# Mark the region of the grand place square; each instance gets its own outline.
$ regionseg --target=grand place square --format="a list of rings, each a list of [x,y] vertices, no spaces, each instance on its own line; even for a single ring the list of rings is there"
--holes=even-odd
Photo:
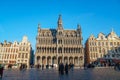
[[[1,77],[0,79],[5,80],[120,80],[120,40],[119,36],[115,33],[113,29],[112,30],[107,36],[102,33],[99,33],[98,38],[95,38],[92,34],[87,40],[84,48],[82,41],[83,39],[81,26],[78,24],[76,30],[65,30],[63,27],[62,21],[62,17],[63,16],[59,15],[57,23],[57,29],[42,29],[39,23],[38,25],[36,41],[35,54],[29,41],[27,36],[24,36],[21,42],[14,41],[14,43],[5,41],[3,41],[5,42],[0,44],[0,71]]]

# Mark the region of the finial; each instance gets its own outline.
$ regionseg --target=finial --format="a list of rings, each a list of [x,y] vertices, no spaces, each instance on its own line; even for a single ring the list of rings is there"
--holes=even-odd
[[[40,27],[40,22],[38,25],[39,29]]]
[[[63,29],[62,24],[62,19],[61,15],[59,15],[58,22],[57,21],[58,27],[58,29],[61,30]]]
[[[80,26],[81,25],[77,24],[77,27],[80,28]]]
[[[60,13],[58,20],[58,22],[62,23],[62,15]]]
[[[77,25],[77,29],[81,29],[81,27],[78,23]]]
[[[61,18],[61,16],[63,15],[59,14],[59,18]]]
[[[112,27],[112,32],[114,32],[113,28]]]

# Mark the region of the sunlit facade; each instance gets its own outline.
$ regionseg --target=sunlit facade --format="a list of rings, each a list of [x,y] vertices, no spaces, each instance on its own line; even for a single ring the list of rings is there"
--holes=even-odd
[[[13,43],[5,41],[3,42],[5,43],[1,43],[0,46],[0,64],[5,66],[5,68],[8,68],[8,65],[12,65],[12,68],[16,67],[15,68],[21,67],[19,66],[22,64],[23,64],[27,66],[29,69],[30,62],[31,48],[32,50],[30,42],[28,41],[26,36],[24,36],[22,41],[19,43],[16,41]]]
[[[99,33],[98,37],[96,38],[95,39],[94,35],[91,35],[86,42],[85,53],[86,58],[85,56],[85,61],[87,64],[94,63],[92,64],[96,63],[94,64],[98,63],[96,64],[100,63],[98,64],[110,65],[111,63],[115,63],[120,62],[120,39],[118,35],[117,37],[117,34],[112,30],[107,36],[102,33]]]
[[[63,28],[61,14],[58,19],[57,28],[58,29],[41,29],[40,25],[38,25],[38,32],[36,40],[36,46],[35,61],[35,65],[45,65],[43,66],[50,65],[59,64],[61,62],[70,64],[71,63],[75,65],[76,66],[83,66],[84,62],[84,51],[82,43],[82,34],[80,25],[78,25],[76,30],[64,30]]]

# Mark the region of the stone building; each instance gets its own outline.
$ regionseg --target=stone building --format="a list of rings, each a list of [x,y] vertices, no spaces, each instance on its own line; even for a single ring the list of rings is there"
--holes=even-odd
[[[57,29],[41,29],[40,25],[38,25],[38,32],[36,40],[36,46],[35,61],[35,65],[44,65],[44,66],[48,65],[52,65],[56,64],[57,65],[61,62],[70,64],[70,63],[75,65],[76,66],[83,66],[84,62],[84,51],[82,43],[82,34],[80,25],[78,25],[76,30],[64,30],[62,22],[61,14],[58,19],[57,25]]]
[[[120,62],[120,39],[113,30],[107,35],[103,34],[104,33],[99,33],[98,37],[96,38],[95,39],[94,35],[91,35],[86,42],[85,51],[85,63],[89,64],[93,63],[91,64],[105,65],[103,66],[109,65],[113,65],[115,63]]]
[[[23,65],[27,65],[28,68],[30,64],[30,59],[31,51],[32,47],[31,49],[31,45],[28,41],[26,36],[24,36],[22,41],[19,43],[16,41],[14,43],[10,42],[4,41],[4,43],[1,43],[0,46],[0,64],[5,66],[6,69],[10,64],[12,67],[16,67],[16,68],[21,66],[23,63]]]
[[[7,65],[11,65],[16,66],[17,60],[17,56],[19,47],[18,48],[19,44],[18,46],[18,42],[15,41],[14,43],[9,42],[5,41],[3,42],[5,43],[0,43],[0,64],[5,66],[5,68],[9,66]]]
[[[23,65],[28,67],[29,69],[30,65],[31,62],[29,61],[31,61],[32,51],[31,43],[29,42],[27,36],[24,36],[22,40],[19,44],[19,49],[18,53],[17,62],[18,66],[19,66]]]

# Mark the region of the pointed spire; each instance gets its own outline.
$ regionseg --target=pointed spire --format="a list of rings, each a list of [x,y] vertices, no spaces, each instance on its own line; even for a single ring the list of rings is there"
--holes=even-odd
[[[60,13],[58,20],[58,24],[62,24],[62,17]]]
[[[81,27],[78,23],[77,28],[77,29],[81,30]]]
[[[77,27],[77,31],[81,33],[81,27],[78,23]]]
[[[59,30],[63,29],[62,24],[62,17],[63,16],[59,15],[58,22],[58,29],[61,29]]]
[[[112,27],[111,33],[112,35],[116,33],[114,31]]]
[[[40,28],[40,22],[38,25],[38,28]]]
[[[113,28],[112,27],[112,32],[114,32]]]
[[[38,25],[38,31],[39,33],[41,29],[40,26],[40,22]]]

